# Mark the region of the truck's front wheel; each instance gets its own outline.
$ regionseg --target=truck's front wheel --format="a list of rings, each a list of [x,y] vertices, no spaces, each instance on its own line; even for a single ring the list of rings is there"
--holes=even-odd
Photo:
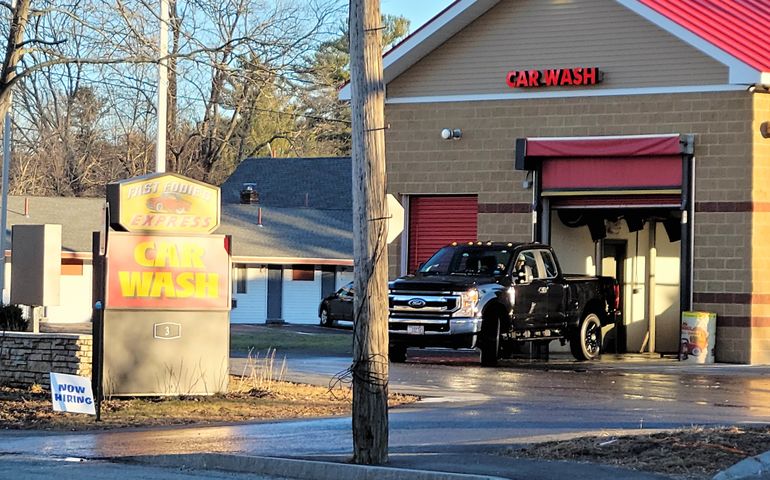
[[[482,329],[480,333],[479,346],[481,353],[481,366],[496,366],[500,353],[500,322],[499,318],[486,318],[482,324]]]
[[[570,339],[570,346],[571,352],[576,359],[580,361],[597,359],[601,352],[602,335],[601,330],[601,322],[598,316],[594,313],[590,313],[583,318],[578,329],[573,334]]]

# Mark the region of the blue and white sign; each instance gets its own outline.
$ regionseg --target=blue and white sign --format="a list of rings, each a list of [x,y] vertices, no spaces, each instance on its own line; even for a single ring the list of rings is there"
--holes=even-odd
[[[96,413],[90,378],[72,375],[50,372],[51,392],[54,411],[81,413],[95,415]]]

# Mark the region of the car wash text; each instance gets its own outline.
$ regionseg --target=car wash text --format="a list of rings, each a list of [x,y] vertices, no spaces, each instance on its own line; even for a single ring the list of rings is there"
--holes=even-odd
[[[573,68],[566,68],[539,70],[515,70],[507,72],[506,81],[507,85],[511,88],[559,87],[568,86],[581,86],[594,85],[603,81],[604,73],[596,67],[575,67]]]

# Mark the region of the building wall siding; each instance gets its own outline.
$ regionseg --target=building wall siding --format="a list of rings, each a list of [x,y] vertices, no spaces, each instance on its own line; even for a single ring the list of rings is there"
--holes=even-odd
[[[234,294],[237,304],[236,308],[231,311],[231,323],[265,323],[267,316],[267,268],[263,266],[246,268],[246,294]]]
[[[563,67],[596,66],[607,73],[599,89],[707,84],[727,84],[727,68],[616,2],[604,0],[574,0],[567,2],[544,2],[540,0],[504,0],[388,84],[387,95],[393,97],[462,94],[486,94],[511,92],[505,81],[507,72],[511,70],[542,69]]]
[[[48,322],[65,323],[75,323],[90,322],[92,317],[93,310],[91,290],[92,292],[92,264],[90,262],[84,262],[82,275],[62,275],[60,278],[60,305],[56,306],[47,306],[45,314]]]

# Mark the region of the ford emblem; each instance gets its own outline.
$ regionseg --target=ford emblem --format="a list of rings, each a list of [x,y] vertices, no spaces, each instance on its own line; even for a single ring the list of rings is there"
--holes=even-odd
[[[414,298],[412,299],[411,299],[407,302],[408,306],[412,307],[413,308],[422,308],[426,306],[426,302],[424,299],[418,298]]]

